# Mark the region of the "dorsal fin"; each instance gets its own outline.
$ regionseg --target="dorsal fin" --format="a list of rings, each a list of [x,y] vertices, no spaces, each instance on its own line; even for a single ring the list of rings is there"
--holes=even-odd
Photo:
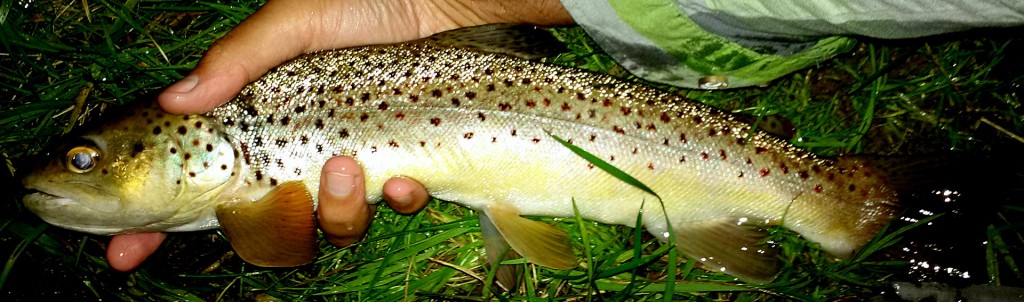
[[[439,33],[424,39],[427,42],[439,45],[507,55],[530,60],[553,56],[565,51],[564,45],[547,31],[530,25],[494,24],[456,29]]]

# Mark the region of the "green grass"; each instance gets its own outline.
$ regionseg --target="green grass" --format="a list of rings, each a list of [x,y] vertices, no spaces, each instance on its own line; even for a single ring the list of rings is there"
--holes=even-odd
[[[883,257],[914,231],[895,224],[855,258],[837,261],[787,230],[773,229],[773,240],[782,244],[784,269],[774,283],[758,286],[739,283],[728,276],[704,271],[639,229],[604,225],[579,219],[548,219],[569,232],[585,266],[564,272],[520,263],[527,273],[527,291],[507,295],[486,284],[494,277],[484,263],[478,223],[474,212],[445,202],[432,202],[426,212],[406,217],[382,208],[366,240],[348,249],[323,244],[316,264],[293,269],[263,269],[240,262],[218,232],[172,234],[160,251],[138,270],[129,274],[115,273],[106,266],[103,252],[107,238],[76,233],[48,226],[20,207],[19,185],[14,176],[29,156],[67,131],[112,106],[144,98],[186,74],[209,45],[258,6],[253,2],[95,1],[0,2],[0,154],[7,168],[2,170],[5,189],[0,218],[0,257],[7,260],[0,275],[0,296],[18,300],[58,297],[80,300],[349,300],[555,300],[559,301],[622,300],[834,300],[875,296],[909,269],[906,261]],[[701,102],[749,116],[778,115],[791,121],[797,130],[793,142],[821,155],[860,153],[887,154],[919,154],[945,150],[1010,154],[1024,149],[1024,113],[1020,98],[1024,82],[1023,39],[1011,37],[1013,31],[991,31],[910,41],[863,41],[855,51],[757,88],[722,91],[694,91],[662,87]],[[1024,208],[1017,200],[995,200],[996,213],[978,222],[989,245],[962,260],[983,262],[984,268],[972,281],[1021,287]],[[630,78],[575,27],[554,32],[569,45],[569,51],[555,58],[554,62]],[[990,184],[1020,196],[1022,170],[1012,170],[1016,180]],[[1020,158],[1009,157],[1013,162],[996,168],[1020,167]]]

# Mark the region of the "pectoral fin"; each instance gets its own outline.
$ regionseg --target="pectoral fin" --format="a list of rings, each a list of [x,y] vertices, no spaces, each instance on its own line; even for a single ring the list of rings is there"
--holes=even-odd
[[[750,282],[765,283],[771,280],[778,270],[777,248],[764,243],[767,233],[764,229],[756,226],[737,223],[739,219],[723,219],[708,221],[687,223],[673,226],[677,247],[682,251],[690,256],[695,258],[712,270],[728,273]]]
[[[216,213],[222,229],[227,236],[237,254],[244,260],[253,264],[266,267],[287,267],[303,265],[311,262],[316,256],[316,225],[312,197],[303,183],[296,181],[289,181],[278,186],[258,201],[253,202],[243,201],[223,202],[217,205]]]
[[[504,204],[490,205],[485,211],[485,215],[509,245],[518,253],[531,262],[556,269],[568,269],[574,267],[577,262],[572,250],[568,236],[565,231],[545,223],[524,218],[519,215],[519,211],[510,205]]]

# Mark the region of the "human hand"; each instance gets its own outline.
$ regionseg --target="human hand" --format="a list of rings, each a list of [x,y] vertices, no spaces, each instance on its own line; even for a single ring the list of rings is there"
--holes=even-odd
[[[205,112],[235,97],[244,86],[266,73],[269,69],[301,54],[322,50],[374,44],[394,43],[422,38],[442,31],[463,27],[497,23],[524,23],[540,25],[558,25],[572,23],[572,19],[558,0],[501,1],[495,0],[271,0],[213,45],[190,74],[157,96],[161,106],[169,112],[180,114],[196,114]],[[351,158],[337,157],[328,161],[323,168],[318,212],[320,225],[330,243],[342,246],[351,244],[361,238],[369,224],[375,208],[365,202],[365,190],[361,168]],[[112,268],[121,271],[131,271],[157,249],[167,235],[160,233],[114,235],[107,249],[107,259]],[[392,178],[384,184],[383,195],[390,206],[400,213],[413,213],[425,206],[428,196],[421,184],[407,178]]]

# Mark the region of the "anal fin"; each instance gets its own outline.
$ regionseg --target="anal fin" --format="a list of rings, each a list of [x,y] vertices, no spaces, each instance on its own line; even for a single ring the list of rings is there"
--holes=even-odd
[[[221,202],[217,205],[216,214],[222,229],[227,236],[236,253],[244,260],[255,265],[267,267],[291,267],[311,263],[316,256],[316,225],[312,197],[304,184],[298,181],[290,181],[282,183],[256,202],[238,201]]]
[[[749,282],[760,283],[765,283],[770,281],[778,271],[778,248],[765,244],[764,239],[769,235],[764,229],[754,225],[739,223],[740,219],[719,219],[714,220],[673,225],[677,248],[707,266],[712,270],[727,273]]]
[[[485,215],[509,245],[518,253],[531,262],[556,269],[568,269],[574,267],[577,263],[566,232],[551,225],[521,217],[518,210],[507,204],[499,203],[488,206],[485,210]]]

